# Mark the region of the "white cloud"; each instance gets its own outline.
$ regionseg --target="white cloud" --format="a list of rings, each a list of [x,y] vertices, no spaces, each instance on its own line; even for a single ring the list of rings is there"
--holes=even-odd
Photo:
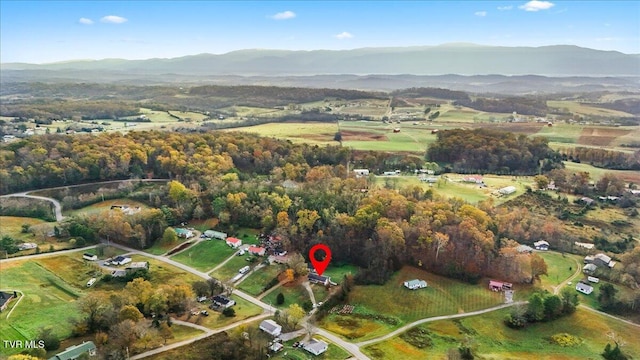
[[[88,18],[84,18],[84,17],[78,20],[79,23],[85,25],[91,25],[95,22],[94,21]]]
[[[548,1],[533,0],[528,2],[523,5],[519,6],[520,9],[522,9],[526,11],[535,12],[542,10],[546,10],[551,8],[552,7],[556,5]]]
[[[475,12],[474,15],[481,17],[485,17],[487,14],[487,12],[485,11],[477,11],[479,12]]]
[[[281,12],[271,16],[272,19],[277,20],[284,20],[291,19],[296,17],[296,15],[293,11],[289,11],[287,10],[288,11]]]
[[[349,39],[354,37],[355,36],[350,33],[345,31],[339,34],[335,35],[336,38],[341,40],[345,39]]]
[[[104,23],[120,24],[128,21],[129,20],[125,18],[120,16],[113,15],[110,15],[102,17],[100,21]]]
[[[499,6],[496,8],[500,11],[507,11],[513,9],[513,6],[511,5],[507,5],[509,6]]]

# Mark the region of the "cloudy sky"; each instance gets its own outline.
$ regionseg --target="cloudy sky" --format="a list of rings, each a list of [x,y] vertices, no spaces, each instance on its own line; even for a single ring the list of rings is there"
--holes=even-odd
[[[564,44],[629,53],[640,53],[640,1],[463,1],[422,1],[290,2],[268,1],[257,2],[239,1],[222,2],[216,1],[139,1],[77,1],[67,2],[2,0],[0,4],[0,61],[41,63],[78,59],[124,58],[129,59],[163,58],[205,53],[221,54],[235,50],[252,48],[300,50],[327,49],[349,49],[367,47],[416,46],[461,42],[505,46],[536,46]]]

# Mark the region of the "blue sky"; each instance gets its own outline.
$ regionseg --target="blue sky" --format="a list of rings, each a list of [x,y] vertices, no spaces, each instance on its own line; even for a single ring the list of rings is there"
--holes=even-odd
[[[301,50],[328,49],[348,49],[368,47],[419,46],[458,42],[505,46],[536,46],[566,44],[627,53],[640,53],[640,1],[466,1],[462,2],[448,1],[361,1],[291,2],[269,1],[192,1],[74,1],[70,2],[1,0],[0,5],[0,61],[40,63],[78,59],[124,58],[129,59],[166,58],[203,53],[221,53],[250,48]]]

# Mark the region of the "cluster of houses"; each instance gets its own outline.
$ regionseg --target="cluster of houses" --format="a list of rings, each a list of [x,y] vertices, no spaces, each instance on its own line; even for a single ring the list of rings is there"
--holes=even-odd
[[[594,289],[592,285],[588,283],[597,283],[599,282],[599,278],[588,276],[586,281],[582,280],[576,284],[576,290],[586,295],[588,295],[592,293]]]
[[[312,338],[308,342],[300,344],[303,349],[312,354],[318,356],[322,354],[328,350],[328,344],[324,341]],[[259,329],[277,339],[282,333],[282,326],[273,320],[268,319],[261,322],[259,326]],[[269,349],[274,352],[277,352],[283,349],[285,347],[278,341],[273,341],[270,346]]]
[[[598,267],[612,268],[617,264],[610,257],[602,253],[599,253],[594,256],[590,255],[584,257],[584,262],[583,272],[589,275],[594,274]]]

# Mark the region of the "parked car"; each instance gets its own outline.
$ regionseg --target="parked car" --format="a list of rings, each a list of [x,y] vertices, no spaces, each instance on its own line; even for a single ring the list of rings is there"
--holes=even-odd
[[[203,310],[199,313],[204,316],[209,316],[209,314],[207,310]]]
[[[96,278],[91,278],[87,283],[87,287],[91,287],[97,280]]]

